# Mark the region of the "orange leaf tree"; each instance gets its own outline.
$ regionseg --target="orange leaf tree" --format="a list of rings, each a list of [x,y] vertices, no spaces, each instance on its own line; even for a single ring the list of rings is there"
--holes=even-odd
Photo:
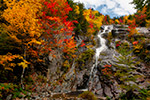
[[[137,10],[139,11],[135,14],[136,24],[139,26],[145,26],[146,22],[146,16],[147,18],[146,11],[147,9],[145,5],[142,10]]]
[[[70,51],[70,48],[74,48],[75,46],[73,47],[68,45],[68,42],[65,42],[65,40],[67,40],[72,39],[69,43],[75,43],[75,42],[73,38],[71,39],[71,38],[74,33],[73,31],[74,27],[73,26],[73,22],[77,22],[75,21],[71,21],[67,20],[67,18],[70,10],[71,12],[72,10],[72,9],[69,5],[67,1],[68,0],[53,0],[47,1],[43,1],[43,7],[42,16],[40,16],[40,22],[38,23],[42,24],[42,27],[41,27],[44,31],[42,35],[43,40],[41,48],[41,54],[44,54],[46,52],[47,54],[51,53],[57,49],[59,48],[59,50],[63,51],[64,48],[65,50],[67,45],[68,47],[67,53],[72,52],[74,51]],[[76,50],[74,49],[72,49],[72,50]]]

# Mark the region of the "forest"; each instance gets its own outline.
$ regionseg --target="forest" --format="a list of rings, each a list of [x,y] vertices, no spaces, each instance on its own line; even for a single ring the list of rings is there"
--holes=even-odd
[[[108,15],[104,15],[100,12],[91,8],[85,9],[84,4],[75,2],[72,0],[0,0],[0,100],[150,100],[150,0],[133,0],[131,3],[135,5],[136,13],[119,17],[112,18]],[[110,32],[99,35],[100,31],[102,33],[107,29],[104,28],[110,26],[114,27]],[[107,47],[101,51],[97,58],[95,57],[98,47],[103,47]],[[102,40],[106,41],[104,45]]]

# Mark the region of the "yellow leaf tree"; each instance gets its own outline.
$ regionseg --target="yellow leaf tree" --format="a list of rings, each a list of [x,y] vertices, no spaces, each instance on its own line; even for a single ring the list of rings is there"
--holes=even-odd
[[[41,8],[40,0],[18,0],[20,1],[14,0],[4,0],[6,3],[8,8],[5,10],[4,11],[3,15],[2,15],[9,24],[6,27],[8,31],[8,33],[7,33],[10,37],[16,41],[25,45],[29,42],[33,40],[38,39],[41,33],[40,30],[40,26],[41,25],[37,24],[38,20],[37,18],[37,14]]]
[[[25,58],[26,54],[25,54],[31,47],[31,45],[36,44],[40,44],[39,38],[41,34],[40,24],[38,24],[39,19],[37,17],[38,14],[40,14],[41,5],[40,0],[18,0],[20,1],[14,0],[4,0],[8,8],[5,10],[4,11],[3,15],[2,15],[9,24],[10,25],[5,25],[5,27],[7,31],[7,33],[10,37],[13,40],[22,46],[22,50],[24,58]]]
[[[90,9],[86,10],[84,10],[83,14],[88,22],[89,23],[89,27],[87,31],[88,35],[91,35],[100,29],[100,27],[102,24],[102,23],[104,16],[103,15],[99,15],[101,14],[97,11],[94,11]]]
[[[4,59],[0,59],[1,65],[4,65],[2,66],[7,67],[8,70],[13,70],[7,66],[6,66],[8,62],[12,59],[12,60],[16,58],[22,60],[22,62],[18,62],[18,64],[12,64],[8,66],[16,66],[14,65],[22,66],[23,70],[21,77],[21,82],[22,84],[22,80],[24,72],[26,67],[28,67],[27,54],[31,52],[30,50],[32,49],[32,51],[33,51],[32,47],[36,47],[33,45],[37,45],[41,44],[40,38],[41,34],[40,24],[38,24],[39,19],[36,17],[39,15],[42,8],[41,6],[42,6],[40,2],[42,1],[40,0],[4,0],[5,3],[7,7],[7,9],[5,9],[2,15],[2,16],[8,23],[7,25],[3,25],[7,31],[6,33],[14,42],[15,43],[19,44],[21,49],[22,53],[16,56],[17,55],[9,53],[5,56],[6,55],[0,55],[5,58]],[[9,56],[11,56],[12,57],[8,59]]]

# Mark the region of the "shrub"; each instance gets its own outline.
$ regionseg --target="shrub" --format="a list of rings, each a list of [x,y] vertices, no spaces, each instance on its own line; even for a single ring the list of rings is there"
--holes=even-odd
[[[79,95],[80,98],[88,100],[97,100],[97,98],[93,93],[89,91],[86,91]]]

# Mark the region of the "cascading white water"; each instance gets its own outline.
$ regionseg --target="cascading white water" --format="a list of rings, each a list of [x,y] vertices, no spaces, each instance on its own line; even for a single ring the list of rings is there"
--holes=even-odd
[[[107,26],[103,26],[104,31],[103,29],[103,31],[100,30],[98,34],[98,35],[100,42],[100,48],[99,46],[96,50],[96,55],[95,53],[96,62],[94,66],[93,64],[91,71],[91,75],[93,73],[94,67],[97,68],[97,67],[99,56],[102,51],[107,49],[106,42],[106,40],[101,36],[105,33],[108,33],[111,32],[111,28],[112,30],[111,26],[109,30],[108,29],[109,26],[105,25]],[[106,31],[107,29],[107,32]]]
[[[96,68],[97,66],[97,65],[100,53],[104,50],[107,49],[106,42],[106,41],[103,37],[102,39],[102,34],[106,31],[104,30],[103,32],[99,32],[98,36],[100,40],[100,44],[101,46],[100,47],[96,49],[96,56],[95,54],[96,60]]]
[[[99,40],[100,40],[100,44],[101,46],[100,47],[96,49],[96,56],[95,54],[96,60],[96,69],[97,67],[99,56],[102,51],[107,49],[106,42],[106,40],[101,36],[105,33],[107,33],[112,32],[110,31],[114,28],[112,27],[114,26],[106,25],[102,27],[105,27],[102,29],[104,29],[101,33],[101,30],[98,34]]]
[[[99,56],[101,52],[107,49],[106,43],[106,39],[101,36],[105,33],[107,33],[111,32],[111,31],[113,28],[113,26],[108,25],[104,25],[103,28],[103,30],[100,30],[98,34],[98,37],[100,41],[100,48],[99,46],[96,50],[95,59],[96,57],[96,63],[92,66],[90,74],[89,81],[91,81],[90,84],[92,86],[95,75],[97,71],[97,68]]]

